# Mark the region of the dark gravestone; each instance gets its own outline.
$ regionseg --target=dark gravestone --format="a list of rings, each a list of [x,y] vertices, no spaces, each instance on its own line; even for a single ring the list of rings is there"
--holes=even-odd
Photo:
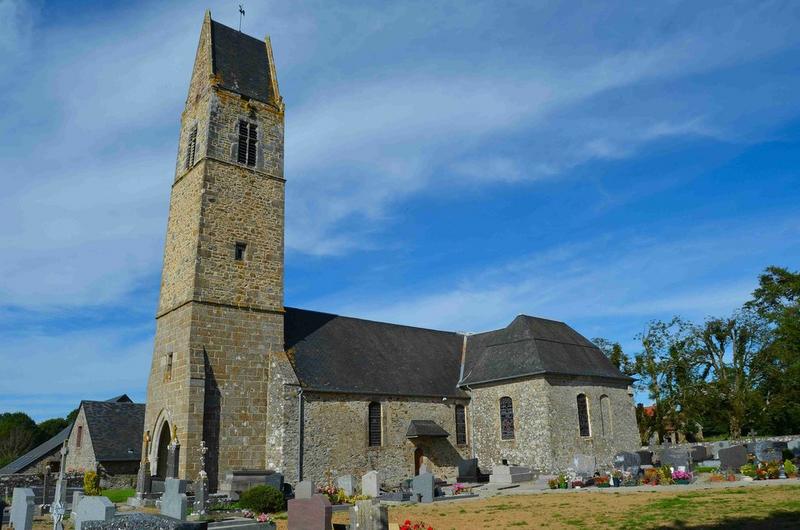
[[[208,526],[208,522],[190,522],[174,519],[167,516],[134,512],[135,513],[117,515],[109,521],[88,521],[82,524],[82,528],[86,530],[207,530]]]
[[[748,454],[745,446],[738,445],[727,448],[720,449],[718,453],[720,462],[720,469],[738,472],[740,468],[748,462]]]
[[[168,445],[167,455],[166,478],[178,478],[179,462],[180,449],[180,445],[174,444]]]
[[[480,483],[489,481],[490,475],[482,472],[478,465],[478,458],[462,460],[458,465],[458,475],[457,482],[476,482]]]
[[[709,455],[706,446],[694,446],[691,450],[691,458],[694,463],[700,462],[708,459]]]
[[[308,499],[292,499],[288,501],[288,530],[328,530],[331,528],[332,508],[331,504],[326,496],[317,494]]]
[[[661,466],[668,466],[676,468],[681,467],[690,467],[690,457],[689,452],[686,448],[676,447],[668,447],[663,452],[661,456]]]
[[[651,465],[653,464],[652,457],[652,452],[648,450],[649,451],[637,451],[636,453],[639,455],[640,459],[640,465]]]
[[[625,452],[620,452],[615,455],[613,459],[613,465],[615,469],[629,471],[634,474],[638,474],[640,465],[640,458],[637,453]]]
[[[759,462],[783,462],[782,453],[778,448],[770,447],[772,448],[765,448],[757,450],[756,457]]]

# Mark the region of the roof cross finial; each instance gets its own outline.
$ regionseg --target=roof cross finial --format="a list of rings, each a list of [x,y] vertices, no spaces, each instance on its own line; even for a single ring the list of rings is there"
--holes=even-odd
[[[242,20],[243,16],[245,15],[245,11],[242,4],[239,4],[240,21],[239,22],[239,32],[241,32]]]

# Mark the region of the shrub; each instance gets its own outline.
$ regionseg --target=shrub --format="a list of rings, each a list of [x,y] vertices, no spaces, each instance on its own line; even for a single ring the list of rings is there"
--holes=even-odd
[[[659,484],[666,485],[673,484],[672,471],[670,467],[665,465],[660,468],[658,472],[659,474]]]
[[[784,463],[784,470],[787,476],[796,476],[797,472],[797,467],[791,460],[787,459]]]
[[[251,510],[257,513],[276,513],[284,510],[285,506],[285,500],[282,492],[272,486],[266,485],[260,485],[251,488],[245,491],[240,495],[239,502],[240,507]]]
[[[756,477],[756,466],[753,464],[746,464],[740,467],[740,469],[741,474],[742,474],[749,477],[754,478]]]
[[[100,478],[96,472],[92,471],[87,471],[84,475],[84,493],[89,496],[96,496],[100,495],[101,491],[100,486]]]

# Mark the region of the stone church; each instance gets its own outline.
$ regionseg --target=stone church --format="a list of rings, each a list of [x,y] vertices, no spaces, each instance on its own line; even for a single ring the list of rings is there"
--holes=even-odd
[[[200,470],[200,441],[210,449],[204,460],[212,491],[230,470],[280,471],[289,483],[378,469],[389,484],[414,475],[423,465],[439,476],[452,477],[460,460],[475,457],[485,471],[504,460],[544,471],[566,470],[576,454],[590,455],[607,465],[616,451],[634,449],[640,444],[629,378],[620,373],[592,343],[561,321],[518,315],[505,328],[472,335],[369,321],[284,306],[284,111],[270,41],[262,41],[213,21],[207,11],[202,27],[181,124],[175,175],[172,184],[153,357],[148,386],[145,429],[151,442],[144,445],[152,476],[165,476],[167,446],[174,435],[180,444],[179,477],[194,480]]]

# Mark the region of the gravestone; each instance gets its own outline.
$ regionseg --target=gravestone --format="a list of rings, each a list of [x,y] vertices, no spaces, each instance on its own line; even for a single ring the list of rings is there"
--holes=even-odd
[[[317,494],[308,499],[290,499],[288,502],[288,530],[329,530],[331,527],[332,511],[332,507],[328,498],[324,495]]]
[[[533,474],[529,468],[520,466],[500,465],[495,465],[493,468],[493,472],[490,478],[490,483],[511,484],[533,480]]]
[[[299,499],[310,499],[314,495],[315,491],[315,486],[313,482],[308,480],[304,480],[297,484],[294,490],[294,498]]]
[[[615,469],[628,471],[635,475],[638,474],[641,462],[638,454],[629,452],[618,452],[613,459],[613,465]]]
[[[349,509],[350,521],[350,528],[360,530],[388,530],[388,507],[381,505],[379,501],[371,500],[357,501],[354,506]]]
[[[730,470],[735,472],[739,472],[739,469],[748,462],[748,454],[745,446],[738,445],[725,448],[719,450],[720,469],[725,470]]]
[[[795,457],[796,456],[800,455],[800,439],[796,439],[789,441],[787,444],[787,448],[794,453]]]
[[[689,469],[691,460],[690,457],[689,452],[686,448],[678,447],[668,447],[662,452],[660,462],[662,466],[668,466],[676,468],[683,467]]]
[[[161,505],[160,514],[182,520],[186,520],[187,514],[188,502],[186,493],[187,481],[168,477],[165,481],[165,491],[161,498]]]
[[[200,515],[205,515],[207,510],[208,500],[208,482],[206,477],[200,476],[194,483],[194,489],[195,497],[193,507],[193,512]]]
[[[418,502],[427,503],[433,502],[435,494],[435,483],[434,476],[429,473],[424,473],[414,477],[412,481],[412,494],[420,500]]]
[[[727,448],[732,444],[728,441],[719,441],[717,442],[713,442],[710,447],[711,453],[713,459],[719,459],[719,450]]]
[[[179,443],[173,443],[168,446],[167,455],[166,478],[178,478],[180,447]]]
[[[640,466],[647,465],[653,465],[652,452],[648,450],[636,451],[640,458]]]
[[[79,503],[84,497],[84,492],[80,491],[73,492],[73,496],[71,508],[71,513],[70,517],[74,520],[76,516],[77,512],[76,510]]]
[[[708,459],[709,455],[706,446],[694,446],[691,450],[691,456],[692,462],[696,463]]]
[[[343,490],[347,496],[353,496],[356,491],[356,479],[351,475],[345,475],[337,478],[336,482],[338,488]]]
[[[582,454],[576,454],[573,459],[574,468],[577,475],[587,477],[593,475],[596,469],[596,458],[593,456]]]
[[[9,522],[15,530],[32,530],[33,519],[35,508],[34,500],[35,498],[32,488],[14,488],[13,492],[12,503]]]
[[[772,447],[766,448],[758,448],[757,450],[756,457],[759,462],[783,462],[782,451],[776,448]]]
[[[114,516],[116,512],[116,508],[107,497],[97,496],[87,496],[82,499],[78,505],[76,511],[76,517],[74,523],[74,530],[82,530],[82,523],[89,521],[110,521]]]
[[[373,470],[368,472],[362,476],[362,484],[361,493],[364,495],[375,498],[380,496],[381,476],[378,471]]]

